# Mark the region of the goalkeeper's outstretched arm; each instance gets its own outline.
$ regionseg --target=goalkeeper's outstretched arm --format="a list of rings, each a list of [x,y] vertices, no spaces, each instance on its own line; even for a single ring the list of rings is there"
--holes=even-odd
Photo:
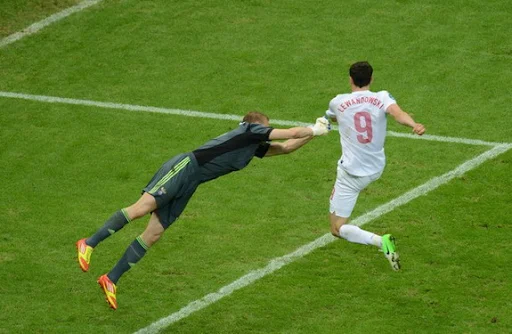
[[[272,156],[292,153],[306,144],[313,138],[313,136],[309,136],[303,138],[286,140],[285,142],[274,142],[270,143],[270,146],[265,156],[266,157]]]
[[[315,136],[327,134],[330,129],[330,125],[328,121],[324,116],[316,119],[315,125],[306,128],[302,127],[298,127],[289,129],[274,129],[270,134],[269,139],[289,139],[284,142],[272,142],[265,156],[265,157],[277,155],[288,154],[295,151],[310,141]],[[295,133],[294,135],[288,134],[288,132]]]

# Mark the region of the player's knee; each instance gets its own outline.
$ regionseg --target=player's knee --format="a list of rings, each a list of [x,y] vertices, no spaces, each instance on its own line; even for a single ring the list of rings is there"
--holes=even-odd
[[[340,217],[331,212],[330,221],[331,233],[336,237],[337,237],[341,238],[342,236],[340,230],[342,226],[348,222],[348,218],[346,218]]]
[[[158,232],[148,233],[146,235],[146,241],[148,244],[148,246],[152,246],[154,244],[159,240],[163,233],[163,230],[162,232]]]
[[[337,227],[337,225],[333,223],[331,223],[331,228],[330,226],[331,234],[336,237],[340,237],[339,234],[339,227]]]
[[[126,211],[128,214],[130,219],[133,220],[143,217],[146,213],[136,204],[127,208]]]
[[[157,242],[160,239],[160,235],[153,235],[148,238],[148,242],[149,246],[151,246]]]
[[[154,197],[145,192],[139,200],[128,208],[128,210],[131,219],[135,219],[140,218],[146,215],[155,210],[157,206]]]
[[[140,216],[140,217],[144,216],[148,214],[155,209],[148,203],[141,203],[138,207],[137,209]]]
[[[127,208],[127,211],[129,215],[132,220],[140,218],[146,215],[155,209],[148,203],[140,202],[138,202]]]

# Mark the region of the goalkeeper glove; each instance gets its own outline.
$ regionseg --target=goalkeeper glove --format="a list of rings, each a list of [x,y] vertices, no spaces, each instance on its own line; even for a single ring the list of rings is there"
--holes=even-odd
[[[331,128],[330,123],[326,117],[320,117],[316,119],[316,121],[315,125],[309,127],[311,128],[313,132],[313,136],[325,135],[329,132]]]

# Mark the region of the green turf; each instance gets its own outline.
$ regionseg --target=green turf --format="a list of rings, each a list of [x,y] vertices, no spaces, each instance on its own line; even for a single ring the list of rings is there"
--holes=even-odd
[[[14,33],[22,30],[28,26],[62,10],[73,5],[77,4],[80,0],[2,0],[0,15],[0,38],[3,38]]]
[[[512,5],[503,1],[424,1],[341,2],[283,1],[254,1],[226,2],[107,0],[0,50],[0,91],[45,95],[242,115],[253,108],[268,113],[271,118],[310,122],[323,113],[332,97],[348,89],[347,68],[355,60],[368,59],[375,67],[375,89],[388,89],[403,107],[426,125],[429,134],[512,143],[508,113],[512,100],[506,90],[512,78],[512,48],[507,21]],[[131,333],[228,284],[252,270],[264,267],[269,260],[289,253],[329,232],[326,213],[340,150],[337,132],[315,140],[293,155],[253,161],[246,169],[201,186],[180,219],[132,270],[119,281],[119,310],[110,312],[94,279],[109,270],[145,225],[145,220],[131,224],[95,249],[90,273],[83,274],[76,265],[74,241],[93,232],[116,210],[132,203],[162,162],[177,153],[190,151],[209,139],[236,126],[235,122],[27,101],[0,97],[0,209],[4,214],[0,221],[0,333]],[[405,270],[394,274],[382,255],[372,248],[337,241],[163,330],[167,333],[505,333],[512,332],[508,242],[512,236],[509,211],[512,155],[509,151],[430,193],[396,209],[363,227],[378,233],[392,232],[397,236]],[[369,211],[485,152],[489,147],[387,137],[388,164],[383,176],[360,195],[354,218]],[[9,1],[0,17],[0,32],[5,36],[76,2],[70,1],[41,2]],[[409,131],[389,120],[390,131]]]

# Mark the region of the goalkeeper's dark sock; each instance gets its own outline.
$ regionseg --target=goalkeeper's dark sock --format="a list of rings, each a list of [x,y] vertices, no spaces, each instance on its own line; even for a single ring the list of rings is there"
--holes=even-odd
[[[111,235],[123,228],[126,224],[130,222],[130,220],[125,210],[121,209],[113,214],[97,232],[86,240],[86,244],[94,248],[102,241]]]
[[[114,267],[107,275],[110,280],[115,284],[117,284],[117,282],[121,276],[138,262],[145,254],[149,246],[146,245],[140,236],[133,241],[127,249],[122,257]]]

